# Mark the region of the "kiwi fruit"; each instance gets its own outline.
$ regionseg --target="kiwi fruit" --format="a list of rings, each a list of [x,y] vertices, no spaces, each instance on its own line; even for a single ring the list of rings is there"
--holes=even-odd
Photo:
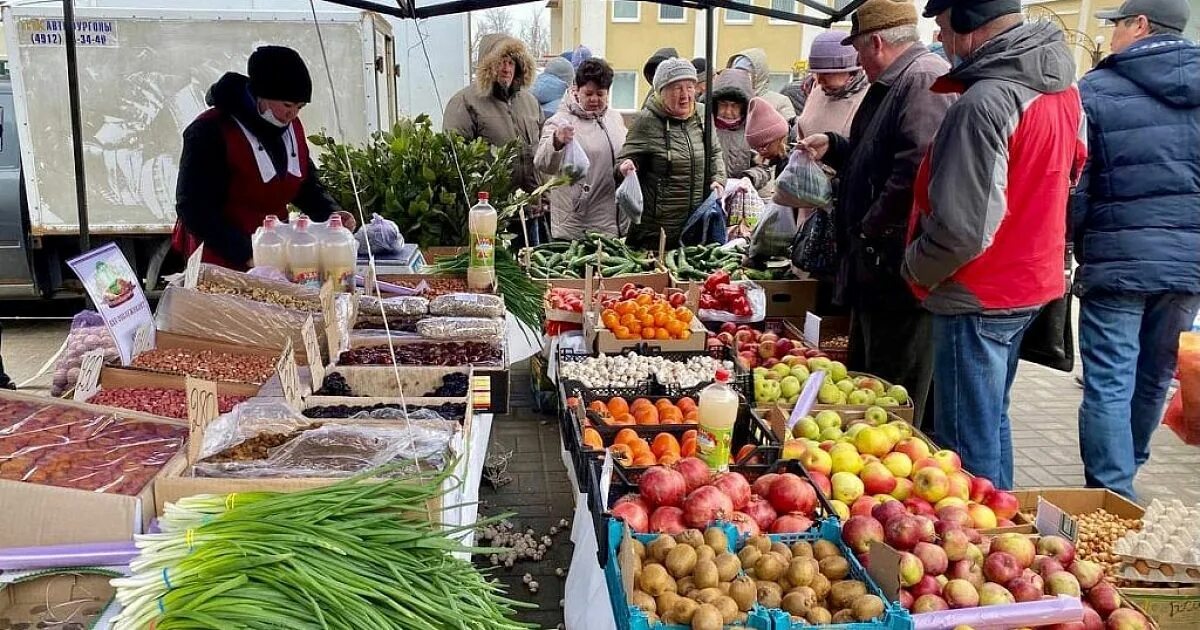
[[[643,569],[637,580],[637,584],[640,589],[652,597],[656,597],[667,591],[673,591],[675,586],[670,577],[665,567],[659,564],[648,564]]]
[[[731,553],[726,552],[715,557],[714,563],[718,570],[719,579],[722,581],[732,581],[738,574],[741,569],[741,563],[738,557]]]
[[[719,572],[714,562],[710,560],[705,560],[696,562],[692,575],[693,581],[697,589],[704,589],[717,587],[720,581]]]
[[[832,556],[841,556],[841,552],[837,546],[833,542],[821,539],[816,541],[813,545],[813,557],[819,561]]]
[[[647,613],[657,613],[657,603],[655,599],[648,594],[639,590],[635,590],[630,597],[630,603]]]
[[[841,556],[831,556],[825,558],[819,562],[819,567],[820,573],[826,576],[829,580],[834,581],[842,580],[848,576],[850,571],[850,566],[847,560]]]
[[[802,586],[806,587],[811,584],[815,574],[811,562],[811,558],[801,557],[794,557],[790,562],[785,573],[785,577],[789,583],[794,587]]]
[[[698,547],[705,544],[703,535],[698,529],[687,529],[676,536],[676,542],[680,544],[687,544],[693,547]]]
[[[884,611],[884,604],[881,598],[870,594],[864,594],[854,599],[850,607],[856,620],[861,621],[869,621],[881,616]]]
[[[723,625],[733,623],[737,618],[740,611],[735,601],[731,598],[727,596],[717,597],[712,603],[718,610],[721,614]]]
[[[716,551],[729,550],[728,538],[725,531],[718,527],[710,527],[704,532],[703,536],[705,543]]]
[[[711,547],[707,545],[701,545],[697,550],[697,558],[702,559],[713,560],[718,553]]]
[[[735,601],[740,611],[749,611],[757,600],[757,588],[754,580],[746,576],[738,576],[731,582],[728,595]]]
[[[793,557],[791,550],[787,545],[781,542],[776,542],[771,545],[770,551],[778,554],[787,561],[790,561]]]
[[[832,614],[825,608],[817,606],[817,607],[810,608],[805,617],[809,624],[820,626],[830,624],[832,621]]]
[[[787,565],[782,557],[773,552],[768,552],[763,555],[754,566],[756,579],[775,582],[782,577]]]
[[[769,608],[779,608],[783,594],[782,590],[779,585],[773,582],[763,581],[756,581],[756,587],[757,599],[762,606]]]
[[[692,630],[721,630],[725,624],[721,611],[715,606],[711,604],[701,604],[695,611],[691,619],[691,624]]]
[[[832,607],[838,610],[849,608],[852,602],[860,596],[867,594],[866,587],[863,583],[856,580],[842,580],[832,584],[828,598]]]
[[[650,561],[660,564],[664,562],[668,554],[677,544],[673,538],[666,534],[662,534],[649,543],[645,553]]]
[[[807,557],[811,558],[814,554],[812,545],[806,541],[800,541],[793,544],[790,549],[792,553],[793,558],[800,557]]]
[[[688,545],[677,545],[671,549],[666,558],[665,565],[669,573],[676,578],[681,578],[691,574],[697,563],[697,554],[695,549]]]

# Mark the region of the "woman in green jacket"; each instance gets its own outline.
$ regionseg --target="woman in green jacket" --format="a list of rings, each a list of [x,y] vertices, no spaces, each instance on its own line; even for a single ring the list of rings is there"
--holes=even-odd
[[[704,117],[702,106],[696,103],[697,72],[687,59],[670,58],[660,64],[654,76],[655,95],[634,118],[617,160],[617,172],[621,179],[636,170],[644,200],[644,210],[641,223],[632,227],[627,240],[632,246],[655,249],[659,246],[660,229],[665,231],[669,247],[677,244],[688,217],[709,195],[710,189],[720,191],[726,176],[720,146],[715,141],[707,158],[713,179],[705,182]]]

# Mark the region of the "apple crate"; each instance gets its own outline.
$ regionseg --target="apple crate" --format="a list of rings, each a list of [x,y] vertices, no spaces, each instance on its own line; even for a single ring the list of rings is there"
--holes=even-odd
[[[619,519],[604,517],[603,542],[602,547],[608,560],[603,564],[606,581],[615,622],[618,630],[689,630],[690,626],[665,623],[661,621],[652,624],[643,611],[629,603],[629,594],[634,584],[634,559],[631,552],[622,553],[622,542],[628,537],[637,539],[646,545],[658,535],[631,533]],[[756,630],[774,630],[774,620],[768,610],[756,604],[748,613],[748,618],[740,627]],[[730,543],[729,551],[733,553],[733,542],[736,538],[736,529],[727,524],[722,526]]]
[[[913,617],[896,601],[892,601],[841,539],[841,523],[835,519],[830,519],[820,523],[815,530],[798,534],[770,534],[769,538],[774,542],[780,542],[790,546],[798,542],[814,542],[818,540],[826,540],[835,544],[850,565],[850,577],[866,584],[869,593],[878,596],[884,603],[884,612],[882,616],[869,621],[838,624],[820,627],[836,628],[840,630],[910,630],[915,627]],[[793,622],[790,614],[780,609],[770,609],[777,630],[806,630],[815,626],[804,622]],[[739,550],[746,543],[744,538],[737,541]]]

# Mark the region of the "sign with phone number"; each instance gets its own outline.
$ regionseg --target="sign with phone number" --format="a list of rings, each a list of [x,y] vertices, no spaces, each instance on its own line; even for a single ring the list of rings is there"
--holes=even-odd
[[[19,31],[25,44],[35,46],[62,46],[65,41],[65,25],[62,19],[29,18],[19,21]],[[76,45],[94,47],[118,47],[117,24],[111,20],[94,20],[80,19],[75,21]]]

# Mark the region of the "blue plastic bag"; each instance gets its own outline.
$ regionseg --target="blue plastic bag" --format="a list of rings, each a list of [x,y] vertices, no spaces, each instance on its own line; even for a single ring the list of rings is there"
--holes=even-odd
[[[724,244],[727,240],[726,219],[717,194],[713,192],[690,216],[684,226],[681,234],[680,245],[684,246],[693,245]]]

